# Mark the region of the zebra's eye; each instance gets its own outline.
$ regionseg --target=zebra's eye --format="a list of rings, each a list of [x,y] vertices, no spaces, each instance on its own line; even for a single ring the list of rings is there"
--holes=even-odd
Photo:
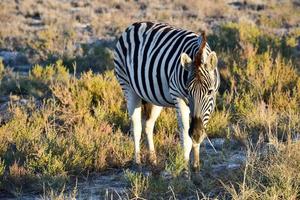
[[[213,90],[211,89],[209,89],[207,95],[211,95],[213,92]]]

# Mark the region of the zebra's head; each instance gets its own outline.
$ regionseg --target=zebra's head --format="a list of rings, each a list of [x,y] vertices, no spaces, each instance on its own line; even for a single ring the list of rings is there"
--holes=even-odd
[[[198,51],[194,56],[194,60],[185,53],[181,54],[181,64],[189,73],[188,79],[186,87],[188,95],[189,106],[190,108],[191,121],[189,133],[194,142],[199,143],[204,138],[205,134],[205,128],[210,116],[213,111],[215,106],[216,94],[219,87],[219,73],[217,69],[217,65],[218,61],[216,54],[214,51],[207,50],[206,43],[206,37],[203,31],[201,39],[201,44]]]

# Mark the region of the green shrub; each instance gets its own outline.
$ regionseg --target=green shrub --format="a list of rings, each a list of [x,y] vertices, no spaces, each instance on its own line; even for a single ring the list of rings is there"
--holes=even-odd
[[[53,81],[58,82],[65,82],[69,79],[69,75],[68,71],[65,66],[63,66],[62,62],[63,61],[59,60],[54,64],[43,67],[39,65],[35,65],[29,73],[29,76],[25,76],[14,73],[10,71],[4,71],[0,87],[1,89],[1,95],[8,95],[12,94],[19,95],[32,96],[36,98],[44,98],[50,96],[51,92],[49,86]]]
[[[18,180],[14,180],[17,176],[9,174],[5,177],[1,177],[1,182],[7,180],[21,188],[27,183],[29,189],[31,184],[38,185],[35,189],[41,188],[45,184],[51,188],[59,188],[68,180],[68,176],[83,174],[89,171],[98,171],[107,169],[109,167],[124,166],[132,159],[133,151],[133,144],[130,138],[119,131],[119,128],[127,127],[129,123],[128,118],[123,108],[124,104],[122,98],[114,98],[122,96],[121,90],[112,72],[108,72],[102,75],[95,75],[90,72],[82,74],[81,78],[70,76],[60,60],[54,65],[50,65],[43,68],[37,64],[30,73],[28,80],[44,86],[43,90],[53,94],[48,96],[39,103],[32,99],[22,104],[16,104],[12,102],[10,109],[11,117],[5,124],[0,127],[0,156],[7,166],[15,166],[11,169],[21,169],[25,173]],[[0,187],[12,192],[13,184],[5,184]],[[36,181],[29,183],[24,179],[29,176]]]
[[[53,82],[54,81],[62,82],[66,82],[69,78],[69,72],[63,64],[62,60],[58,60],[54,65],[51,65],[51,64],[44,67],[43,67],[40,65],[36,65],[33,67],[29,73],[29,77],[30,79],[35,81],[42,82],[45,84],[49,84]]]
[[[233,59],[238,62],[241,57],[248,58],[249,51],[253,51],[258,54],[262,54],[270,50],[274,55],[280,54],[286,58],[295,60],[299,59],[296,56],[297,54],[295,49],[297,44],[297,39],[299,36],[299,31],[296,30],[280,37],[273,33],[266,30],[260,29],[254,24],[246,21],[242,21],[238,23],[233,23],[231,22],[220,25],[217,30],[214,34],[209,36],[209,40],[213,49],[214,49],[220,52],[234,52],[234,54],[230,54]]]

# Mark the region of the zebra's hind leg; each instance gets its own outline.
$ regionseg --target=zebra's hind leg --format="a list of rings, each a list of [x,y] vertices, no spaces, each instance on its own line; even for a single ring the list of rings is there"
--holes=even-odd
[[[145,132],[147,136],[148,147],[149,151],[149,158],[150,164],[154,167],[157,165],[157,161],[156,154],[154,146],[153,137],[153,133],[155,122],[157,119],[160,113],[161,113],[162,107],[154,105],[150,103],[144,103],[144,107],[145,125]]]
[[[141,162],[140,155],[140,143],[142,128],[141,114],[141,110],[142,102],[140,97],[130,88],[131,89],[126,89],[124,90],[126,101],[127,99],[127,104],[128,112],[130,116],[131,122],[132,127],[131,128],[133,133],[134,141],[134,151],[135,155],[134,156],[135,163],[139,169],[140,167]]]

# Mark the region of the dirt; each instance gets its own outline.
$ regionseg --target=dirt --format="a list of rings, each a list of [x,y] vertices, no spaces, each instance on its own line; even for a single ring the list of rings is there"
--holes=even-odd
[[[98,174],[94,174],[80,180],[74,180],[64,191],[67,197],[75,191],[77,199],[113,199],[128,198],[130,185],[125,178],[125,169],[112,169]],[[246,153],[244,149],[238,148],[233,148],[229,151],[228,147],[236,144],[236,141],[227,141],[221,138],[211,139],[212,146],[206,139],[201,146],[201,153],[203,165],[203,168],[200,173],[204,180],[207,173],[208,173],[216,178],[223,175],[234,171],[241,168],[246,163]],[[18,197],[25,200],[45,199],[48,195],[42,194],[37,195],[31,194],[23,194]],[[163,171],[160,176],[166,180],[172,179],[171,175],[167,171]],[[15,199],[8,196],[2,196],[1,199]],[[148,171],[143,171],[143,175],[149,175]]]

